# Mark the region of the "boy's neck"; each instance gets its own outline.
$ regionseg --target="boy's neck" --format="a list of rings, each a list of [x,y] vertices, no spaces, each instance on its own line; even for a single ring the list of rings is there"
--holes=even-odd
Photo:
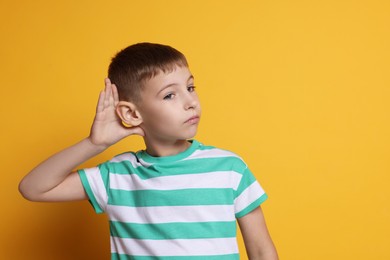
[[[150,155],[156,157],[162,157],[176,155],[188,149],[191,145],[190,141],[184,140],[178,140],[174,142],[154,142],[156,141],[151,142],[144,138],[145,140],[146,148],[146,152]]]

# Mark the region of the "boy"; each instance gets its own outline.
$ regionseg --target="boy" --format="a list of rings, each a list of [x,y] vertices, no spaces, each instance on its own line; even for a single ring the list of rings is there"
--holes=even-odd
[[[260,206],[267,196],[245,164],[237,155],[227,151],[204,145],[195,140],[190,140],[196,134],[201,114],[199,99],[195,91],[194,80],[183,54],[169,46],[149,43],[140,43],[128,47],[120,52],[112,59],[104,89],[100,94],[95,117],[89,136],[80,142],[54,155],[33,169],[21,182],[19,188],[24,197],[33,201],[56,201],[89,200],[97,213],[105,212],[109,215],[112,259],[239,259],[236,240],[236,218],[243,235],[249,259],[277,259],[277,253],[268,232]],[[106,149],[113,144],[130,135],[142,135],[147,149],[141,151],[123,153],[96,167],[72,172],[77,166]]]

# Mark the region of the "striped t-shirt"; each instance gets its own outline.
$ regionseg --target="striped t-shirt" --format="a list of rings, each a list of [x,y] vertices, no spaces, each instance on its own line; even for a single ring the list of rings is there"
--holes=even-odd
[[[203,145],[194,139],[191,146],[185,151],[176,155],[164,157],[152,157],[144,151],[123,153],[94,168],[79,170],[81,180],[91,203],[97,213],[106,212],[109,218],[111,242],[111,259],[118,259],[222,259],[239,259],[236,237],[236,218],[240,218],[258,207],[268,197],[242,159],[233,153],[210,146]]]

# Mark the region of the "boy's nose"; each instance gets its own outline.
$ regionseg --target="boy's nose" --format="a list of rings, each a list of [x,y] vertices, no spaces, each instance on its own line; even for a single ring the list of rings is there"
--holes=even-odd
[[[198,105],[198,101],[197,98],[190,94],[191,95],[188,95],[185,101],[185,108],[186,110],[190,109],[194,109]]]

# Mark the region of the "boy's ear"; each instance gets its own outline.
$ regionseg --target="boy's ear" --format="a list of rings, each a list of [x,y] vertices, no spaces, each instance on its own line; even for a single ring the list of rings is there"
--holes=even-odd
[[[119,102],[116,108],[116,111],[118,115],[124,124],[128,126],[139,126],[142,122],[143,121],[141,116],[137,108],[134,103],[129,102],[125,101],[119,101]]]

